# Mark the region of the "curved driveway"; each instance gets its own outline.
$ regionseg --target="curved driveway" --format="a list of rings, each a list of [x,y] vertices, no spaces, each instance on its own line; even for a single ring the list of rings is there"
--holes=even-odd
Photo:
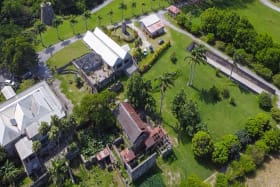
[[[270,2],[270,0],[260,0],[261,3],[270,8],[278,12],[280,12],[280,7],[277,6]]]

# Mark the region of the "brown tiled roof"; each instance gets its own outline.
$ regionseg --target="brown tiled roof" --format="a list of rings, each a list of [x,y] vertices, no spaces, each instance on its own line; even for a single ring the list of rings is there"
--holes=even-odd
[[[128,149],[129,148],[125,148],[124,150],[120,152],[121,156],[122,156],[124,161],[127,163],[135,159],[136,156],[135,155],[133,151]]]
[[[115,115],[117,119],[121,125],[123,129],[126,133],[131,143],[134,143],[141,134],[143,132],[147,130],[147,127],[145,123],[141,120],[139,116],[131,105],[130,103],[122,102],[124,103],[120,103],[114,112]]]
[[[108,157],[110,153],[107,147],[105,148],[103,149],[105,150],[100,151],[97,155],[97,160],[99,160],[99,161],[104,159],[104,158]]]
[[[148,139],[147,138],[145,142],[146,148],[149,148],[153,146],[153,145],[159,141],[163,140],[162,139],[166,134],[164,130],[160,127],[157,127],[153,128],[151,131],[150,129],[150,133]]]
[[[168,7],[167,10],[175,14],[176,14],[180,13],[180,9],[173,5],[172,5]]]
[[[147,27],[147,30],[151,33],[157,32],[156,31],[161,29],[164,28],[164,24],[160,21],[157,22]]]

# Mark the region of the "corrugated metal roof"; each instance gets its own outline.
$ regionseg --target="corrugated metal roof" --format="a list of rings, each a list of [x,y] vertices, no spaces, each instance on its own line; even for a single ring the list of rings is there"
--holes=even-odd
[[[154,24],[160,21],[159,17],[155,14],[151,14],[151,15],[145,17],[140,20],[140,22],[141,22],[146,26],[144,27],[149,27],[149,26]]]

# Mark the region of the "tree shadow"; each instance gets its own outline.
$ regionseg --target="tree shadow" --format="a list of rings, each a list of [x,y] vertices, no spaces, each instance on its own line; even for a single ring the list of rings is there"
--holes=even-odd
[[[62,42],[61,45],[62,46],[66,46],[70,44],[72,42],[70,40],[66,40]]]
[[[172,162],[177,160],[178,159],[174,151],[172,149],[172,153],[171,151],[170,155],[166,156],[168,157],[161,159],[166,163],[171,164]]]
[[[199,99],[207,104],[216,104],[219,100],[220,102],[220,100],[213,98],[212,94],[211,94],[210,90],[202,89],[199,93]]]
[[[45,51],[46,54],[51,54],[52,55],[55,49],[53,45],[52,47],[47,48]]]
[[[135,187],[152,186],[156,186],[165,187],[166,185],[164,183],[162,176],[160,175],[162,172],[162,170],[156,165],[150,169],[147,173],[142,176],[136,181],[133,183]]]

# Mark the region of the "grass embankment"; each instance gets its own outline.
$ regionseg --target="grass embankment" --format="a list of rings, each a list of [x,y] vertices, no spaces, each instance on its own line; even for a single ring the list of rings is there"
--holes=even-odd
[[[202,121],[206,123],[214,140],[218,140],[223,136],[229,133],[234,133],[243,127],[246,120],[249,117],[260,112],[257,101],[257,95],[256,95],[241,88],[230,80],[225,76],[217,77],[214,69],[208,65],[201,65],[197,66],[193,88],[187,87],[187,84],[190,66],[187,62],[183,60],[188,54],[186,50],[186,46],[191,43],[191,40],[185,36],[170,29],[170,38],[172,45],[159,59],[149,71],[144,75],[144,79],[149,80],[153,80],[159,75],[165,72],[170,72],[179,71],[180,75],[176,81],[174,87],[167,91],[163,103],[163,126],[167,131],[173,143],[175,156],[171,160],[173,161],[164,161],[159,158],[159,170],[151,175],[154,180],[158,180],[162,178],[167,186],[179,186],[181,181],[183,186],[185,179],[191,174],[194,173],[203,178],[207,178],[213,171],[214,167],[210,164],[204,161],[197,161],[194,157],[191,147],[191,139],[185,134],[177,131],[177,121],[171,113],[171,104],[175,94],[184,89],[188,96],[197,102],[201,115]],[[208,100],[207,96],[203,96],[200,94],[202,89],[208,89],[215,85],[217,88],[227,88],[230,92],[231,97],[235,99],[237,105],[233,106],[229,104],[229,100],[225,100],[215,103]],[[170,55],[174,52],[176,52],[177,61],[174,65],[170,59]],[[152,94],[157,101],[157,105],[159,108],[160,95],[159,91]]]
[[[109,4],[95,13],[90,15],[92,16],[87,20],[88,24],[88,29],[91,30],[97,26],[105,25],[105,26],[120,22],[121,22],[122,18],[122,10],[123,12],[123,19],[127,19],[141,15],[156,10],[161,9],[167,6],[168,2],[165,0],[149,1],[143,0],[135,1],[137,6],[133,9],[132,4],[133,0],[115,0]],[[70,22],[70,17],[63,17],[63,24],[58,27],[59,36],[63,40],[70,38],[74,35]],[[43,41],[45,46],[49,46],[53,44],[58,43],[59,41],[56,34],[56,29],[52,27],[48,27],[46,31],[42,35]],[[82,33],[86,32],[85,21],[84,16],[77,16],[76,18],[77,22],[74,26],[75,34]],[[38,51],[44,48],[40,42],[36,48]],[[120,9],[120,4],[122,2],[126,5],[126,9]],[[113,11],[112,18],[112,23],[111,21],[111,17],[108,12]],[[99,21],[98,17],[100,17],[100,25],[99,25]],[[36,37],[40,40],[39,36]]]
[[[74,59],[79,57],[89,52],[90,51],[88,47],[84,45],[82,41],[78,41],[72,44],[71,44],[60,51],[51,57],[47,62],[50,68],[54,68],[55,66],[58,68],[68,63]],[[88,94],[87,88],[85,84],[81,89],[77,88],[75,84],[75,79],[76,75],[71,73],[69,74],[55,74],[55,76],[54,77],[61,81],[60,87],[62,91],[66,96],[67,98],[71,100],[74,105],[78,104],[84,95]],[[66,68],[68,69],[77,69],[72,65],[68,67]]]

